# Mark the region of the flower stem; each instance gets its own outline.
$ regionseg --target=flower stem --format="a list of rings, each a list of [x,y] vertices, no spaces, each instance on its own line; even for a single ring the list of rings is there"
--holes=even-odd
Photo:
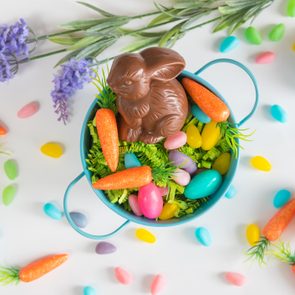
[[[41,40],[50,39],[48,38],[53,37],[61,35],[68,34],[80,31],[80,29],[75,29],[71,30],[68,30],[60,32],[49,34],[38,36],[37,35],[34,39],[30,39],[26,42],[30,43]]]
[[[30,61],[39,59],[45,57],[60,53],[67,51],[67,49],[63,48],[65,49],[62,49],[54,51],[49,52],[44,54],[38,55],[24,59],[18,62],[19,63],[24,63]]]

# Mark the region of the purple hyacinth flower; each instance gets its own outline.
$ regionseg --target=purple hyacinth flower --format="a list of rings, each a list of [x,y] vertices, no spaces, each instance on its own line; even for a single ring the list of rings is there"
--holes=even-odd
[[[69,100],[71,96],[73,96],[76,90],[83,88],[84,83],[91,81],[94,76],[94,72],[91,68],[91,61],[86,59],[77,60],[75,59],[71,59],[66,63],[62,65],[60,70],[53,80],[54,85],[54,89],[51,93],[52,99],[54,104],[55,112],[59,115],[58,120],[62,120],[66,124],[69,118]]]
[[[8,55],[2,54],[0,51],[0,82],[5,82],[13,78],[17,70],[17,63],[14,57],[10,55]]]

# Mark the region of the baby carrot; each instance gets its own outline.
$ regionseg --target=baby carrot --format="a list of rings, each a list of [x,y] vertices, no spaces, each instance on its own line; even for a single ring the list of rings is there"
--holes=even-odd
[[[135,167],[123,170],[109,175],[96,181],[96,182],[92,184],[95,189],[106,190],[126,189],[129,188],[137,188],[149,184],[152,180],[152,169],[148,166],[141,166],[139,167]]]
[[[119,144],[118,131],[116,119],[114,112],[110,109],[106,108],[100,108],[96,113],[96,126],[103,154],[108,165],[111,171],[115,172],[117,168],[119,159]]]
[[[0,268],[0,285],[6,285],[12,283],[18,283],[19,281],[26,282],[30,282],[35,280],[46,274],[52,270],[56,268],[66,261],[68,257],[68,254],[56,254],[54,255],[50,255],[39,259],[31,263],[20,269],[16,268]]]
[[[227,106],[222,100],[204,86],[199,83],[188,78],[183,78],[181,82],[186,90],[193,100],[206,115],[216,122],[221,122],[226,121],[230,114],[229,108]]]

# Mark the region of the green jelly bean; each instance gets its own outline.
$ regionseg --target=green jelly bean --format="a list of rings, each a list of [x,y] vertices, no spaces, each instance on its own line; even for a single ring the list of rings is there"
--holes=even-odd
[[[4,169],[5,173],[10,180],[14,180],[18,175],[18,169],[16,161],[12,159],[8,159],[4,164]]]
[[[295,0],[289,0],[287,6],[287,16],[291,17],[295,17]]]
[[[273,27],[269,33],[268,36],[271,41],[279,41],[283,38],[285,31],[285,25],[281,23],[280,24],[273,26]]]
[[[245,39],[251,44],[260,45],[262,43],[262,39],[261,35],[257,30],[255,27],[251,26],[247,28],[246,28],[244,32]]]
[[[3,191],[2,196],[3,204],[7,206],[11,204],[15,197],[15,195],[17,190],[15,185],[10,185],[6,187],[5,187]]]

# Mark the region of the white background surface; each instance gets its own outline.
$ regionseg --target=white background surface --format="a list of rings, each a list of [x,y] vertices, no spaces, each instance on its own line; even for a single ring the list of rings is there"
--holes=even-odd
[[[56,121],[49,93],[52,87],[53,67],[60,56],[56,56],[22,66],[16,78],[6,84],[0,84],[0,119],[7,123],[10,131],[8,136],[1,140],[12,152],[19,165],[20,175],[17,180],[18,192],[16,199],[9,207],[0,206],[0,265],[23,265],[41,256],[52,253],[65,252],[71,253],[69,261],[49,275],[29,284],[0,288],[0,295],[82,295],[82,286],[90,284],[97,288],[99,294],[148,294],[152,274],[162,273],[167,279],[167,286],[162,295],[195,294],[281,294],[285,295],[294,294],[295,279],[288,266],[271,260],[269,266],[261,268],[250,262],[246,262],[244,253],[248,246],[245,237],[246,224],[256,222],[262,227],[275,212],[272,201],[275,191],[282,188],[294,190],[295,142],[295,122],[293,113],[295,109],[294,90],[295,54],[290,50],[294,40],[294,20],[283,16],[283,1],[276,1],[274,5],[261,14],[254,24],[265,33],[262,46],[252,46],[242,42],[240,47],[224,56],[216,51],[217,45],[224,33],[211,34],[209,27],[196,30],[186,35],[174,48],[182,54],[187,62],[187,69],[193,71],[212,59],[225,56],[236,59],[246,64],[256,76],[260,86],[260,102],[256,115],[244,126],[256,131],[252,143],[245,143],[238,172],[234,180],[238,193],[233,200],[223,198],[206,214],[194,221],[184,225],[166,229],[149,228],[158,238],[156,245],[144,244],[134,238],[135,223],[109,240],[119,248],[116,254],[101,256],[94,253],[96,242],[81,237],[68,226],[65,220],[58,222],[47,218],[42,211],[42,205],[49,201],[56,201],[61,205],[64,192],[68,183],[81,172],[79,149],[80,128],[87,110],[95,95],[95,89],[90,85],[75,95],[73,106],[73,118],[67,127]],[[20,16],[24,17],[38,35],[56,30],[58,24],[79,18],[97,16],[92,11],[82,7],[70,0],[53,0],[49,1],[31,0],[1,0],[0,22],[12,23]],[[217,66],[204,76],[221,92],[231,105],[237,118],[247,115],[253,103],[253,91],[246,75],[230,66]],[[84,179],[74,190],[71,208],[87,213],[90,220],[89,230],[95,233],[106,233],[124,221],[114,214],[98,200]],[[106,1],[96,1],[102,8],[119,13],[131,14],[148,11],[152,6],[152,1]],[[59,141],[65,146],[65,155],[57,160],[45,157],[39,152],[39,147],[47,141]],[[265,37],[269,26],[283,21],[287,26],[287,34],[281,43],[268,42]],[[269,104],[278,103],[289,112],[288,124],[282,125],[271,120],[266,110]],[[269,173],[255,171],[249,165],[249,157],[262,154],[271,161],[274,169]],[[17,119],[16,112],[25,104],[33,100],[41,101],[41,110],[33,117],[26,120]],[[114,280],[113,269],[116,265],[127,269],[134,275],[134,283],[129,286],[120,285]],[[194,229],[198,226],[208,227],[214,241],[210,248],[203,247],[194,239]],[[226,271],[242,272],[248,279],[242,289],[225,283],[222,274]],[[255,65],[252,56],[263,50],[274,50],[277,54],[277,60],[271,65]],[[283,236],[283,240],[295,243],[293,222]],[[0,190],[10,183],[0,168]],[[46,50],[46,45],[42,44],[40,50]],[[1,157],[0,162],[1,167],[5,159]],[[114,52],[108,51],[105,56]]]

